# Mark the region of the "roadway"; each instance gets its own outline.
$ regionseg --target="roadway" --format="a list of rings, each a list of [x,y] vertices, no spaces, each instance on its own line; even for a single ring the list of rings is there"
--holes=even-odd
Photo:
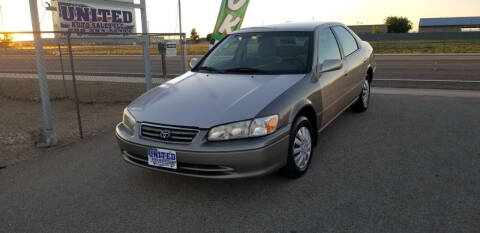
[[[378,67],[376,73],[374,85],[384,87],[421,88],[461,89],[480,90],[480,55],[476,54],[474,55],[379,55],[376,57]]]
[[[403,80],[407,80],[411,79],[416,80],[452,80],[475,81],[480,81],[480,55],[377,55],[376,59],[378,67],[376,73],[378,79],[387,79],[394,80],[398,79]]]
[[[424,82],[435,82],[450,83],[454,81],[462,83],[466,85],[476,85],[480,86],[480,55],[463,55],[377,55],[376,58],[378,66],[375,79],[383,86],[393,83]],[[118,76],[133,76],[144,77],[144,69],[143,56],[120,56],[74,56],[74,63],[76,72],[80,74]],[[0,73],[30,73],[35,72],[35,61],[33,56],[10,56],[0,55]],[[171,77],[183,73],[181,57],[174,57],[167,60],[167,72]],[[59,73],[61,69],[59,58],[54,56],[46,56],[46,66],[49,73]],[[159,56],[152,56],[152,71],[155,76],[161,76],[161,61]],[[64,56],[63,62],[66,70],[70,69],[69,60]]]
[[[122,161],[112,131],[66,146],[45,150],[40,156],[0,170],[0,204],[1,208],[0,225],[3,232],[413,232],[477,232],[480,227],[480,125],[480,98],[477,91],[468,93],[443,90],[394,90],[376,88],[373,93],[370,109],[361,115],[348,111],[342,115],[321,134],[309,172],[299,180],[289,180],[274,174],[253,179],[218,181],[191,178],[153,172],[130,165]]]
[[[133,55],[127,55],[123,56],[119,55],[101,55],[97,56],[93,55],[83,56],[74,56],[74,65],[76,73],[81,74],[102,75],[115,76],[135,76],[144,77],[144,61],[143,56]],[[22,55],[14,56],[4,56],[0,55],[0,73],[31,73],[36,71],[35,57]],[[167,59],[167,73],[175,75],[183,73],[183,63],[180,56]],[[56,74],[61,72],[61,67],[60,58],[57,56],[45,56],[47,72]],[[162,75],[162,65],[160,56],[153,55],[151,61],[152,69],[152,73],[157,76]],[[70,59],[65,55],[62,59],[65,71],[70,72]]]

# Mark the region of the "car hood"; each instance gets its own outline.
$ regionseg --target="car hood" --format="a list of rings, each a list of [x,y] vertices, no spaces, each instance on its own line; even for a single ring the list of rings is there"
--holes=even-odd
[[[306,75],[249,75],[227,74],[211,74],[187,72],[187,73],[147,92],[132,103],[128,108],[137,121],[177,126],[185,126],[203,128],[210,128],[221,124],[255,118],[254,117],[263,109],[276,98],[304,77]]]

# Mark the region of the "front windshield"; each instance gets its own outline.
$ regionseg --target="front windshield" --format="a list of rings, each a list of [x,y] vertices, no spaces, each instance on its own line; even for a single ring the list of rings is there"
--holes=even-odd
[[[246,73],[275,74],[296,74],[307,73],[311,70],[312,32],[260,32],[256,33],[250,33],[234,34],[229,36],[225,39],[193,70],[199,72],[228,73]]]

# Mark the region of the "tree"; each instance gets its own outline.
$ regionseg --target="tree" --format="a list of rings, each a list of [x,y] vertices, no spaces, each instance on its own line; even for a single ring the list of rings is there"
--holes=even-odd
[[[208,35],[207,33],[206,39],[209,43],[212,39],[212,35],[214,34],[210,33]]]
[[[12,38],[11,34],[7,33],[3,33],[2,35],[1,33],[0,40],[0,47],[3,48],[7,48],[11,46],[12,46],[12,42],[13,38]]]
[[[392,16],[390,16],[385,19],[385,24],[387,24],[389,33],[406,33],[412,29],[413,28],[413,24],[408,18],[404,17]]]
[[[191,31],[190,39],[194,42],[197,42],[201,39],[200,38],[195,28],[194,27]]]

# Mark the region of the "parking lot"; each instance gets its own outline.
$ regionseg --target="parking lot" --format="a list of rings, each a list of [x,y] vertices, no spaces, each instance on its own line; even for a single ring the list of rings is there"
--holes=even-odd
[[[476,232],[480,227],[480,98],[477,92],[439,90],[435,91],[375,88],[369,111],[362,114],[347,111],[321,133],[310,169],[305,176],[297,180],[289,180],[275,174],[251,179],[220,181],[207,180],[157,173],[132,166],[122,161],[112,130],[76,143],[43,151],[40,156],[0,170],[0,204],[2,212],[0,216],[0,231],[5,232],[252,232]]]

